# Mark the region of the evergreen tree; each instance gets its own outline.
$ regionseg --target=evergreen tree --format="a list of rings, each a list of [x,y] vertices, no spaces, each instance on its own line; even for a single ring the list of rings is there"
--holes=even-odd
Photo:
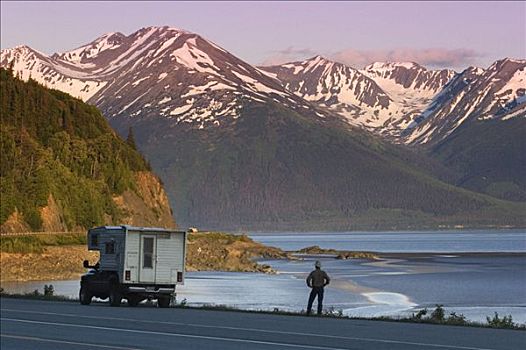
[[[134,132],[133,134],[133,129],[130,125],[129,129],[128,134],[126,141],[127,144],[135,150],[137,149],[135,141]]]

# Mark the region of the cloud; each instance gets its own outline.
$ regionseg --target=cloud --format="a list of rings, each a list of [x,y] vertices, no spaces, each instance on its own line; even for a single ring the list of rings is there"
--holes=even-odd
[[[374,62],[414,62],[429,68],[458,68],[463,69],[470,65],[477,64],[479,58],[483,57],[484,55],[472,49],[464,49],[426,48],[422,49],[406,48],[398,48],[382,50],[370,50],[346,49],[330,53],[324,53],[308,48],[300,48],[291,46],[281,50],[272,51],[270,56],[264,59],[260,64],[263,66],[277,65],[295,61],[303,60],[319,54],[335,61],[360,69]]]
[[[367,50],[345,49],[330,55],[330,59],[358,68],[362,68],[367,65],[374,62],[383,62],[387,61],[396,62],[415,62],[427,67],[438,68],[442,68],[465,67],[475,63],[478,59],[484,55],[474,50],[468,49],[455,49],[433,48],[422,49],[400,48],[387,50]]]
[[[298,48],[291,46],[281,50],[272,51],[272,54],[261,62],[261,66],[266,66],[283,64],[289,62],[301,60],[314,56],[318,54],[316,51],[309,48]]]

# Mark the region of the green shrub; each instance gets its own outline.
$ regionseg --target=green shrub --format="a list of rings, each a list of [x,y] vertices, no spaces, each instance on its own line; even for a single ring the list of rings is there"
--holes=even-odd
[[[511,315],[505,316],[501,319],[496,311],[491,319],[488,315],[486,318],[488,325],[493,328],[516,328],[516,327],[515,323],[514,323]]]
[[[447,324],[452,325],[465,325],[468,323],[465,316],[462,314],[458,314],[458,316],[455,312],[451,312],[449,316],[446,321]]]
[[[53,296],[54,294],[54,289],[53,285],[49,284],[51,285],[44,285],[44,296]]]
[[[412,315],[412,318],[416,320],[422,320],[423,316],[427,315],[429,309],[425,308],[421,310],[420,310],[415,314]]]
[[[436,308],[431,314],[431,320],[435,322],[441,323],[445,321],[445,312],[443,308],[443,305],[436,304]]]

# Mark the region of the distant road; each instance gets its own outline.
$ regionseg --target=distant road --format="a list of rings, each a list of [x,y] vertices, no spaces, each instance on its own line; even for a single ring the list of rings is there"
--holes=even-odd
[[[187,309],[160,309],[148,306],[133,308],[128,307],[112,308],[104,304],[82,306],[76,303],[11,299],[1,298],[1,349],[54,349],[196,349],[200,350],[211,349],[314,349],[331,350],[372,349],[377,350],[450,349],[473,350],[504,349],[514,350],[526,349],[526,331],[519,331],[387,322],[273,315]]]
[[[1,231],[0,236],[16,236],[45,235],[59,235],[68,234],[75,235],[86,234],[86,232],[80,231],[69,231],[67,232],[2,232]]]

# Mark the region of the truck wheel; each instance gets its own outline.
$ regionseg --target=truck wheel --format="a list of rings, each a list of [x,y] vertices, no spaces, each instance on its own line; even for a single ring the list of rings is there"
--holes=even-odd
[[[88,305],[90,304],[92,299],[92,295],[89,290],[86,286],[81,285],[81,287],[79,293],[79,299],[81,304],[84,305]]]
[[[158,306],[161,308],[168,308],[170,303],[170,297],[159,297],[158,300]]]
[[[117,286],[112,286],[110,292],[109,298],[110,306],[115,307],[119,307],[121,303],[122,297],[122,296]]]
[[[136,307],[140,302],[141,301],[140,298],[136,297],[128,297],[128,305],[131,307]]]

